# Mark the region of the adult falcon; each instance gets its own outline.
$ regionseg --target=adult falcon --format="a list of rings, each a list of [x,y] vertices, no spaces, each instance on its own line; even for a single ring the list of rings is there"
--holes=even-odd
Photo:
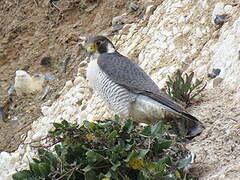
[[[117,52],[112,42],[104,36],[94,36],[96,37],[89,38],[85,44],[85,47],[90,56],[90,61],[87,68],[87,78],[93,88],[116,114],[125,119],[133,119],[134,121],[146,123],[150,124],[160,120],[164,122],[170,122],[175,121],[175,125],[183,122],[187,130],[187,137],[193,137],[200,134],[204,128],[202,124],[194,117],[185,111],[184,108],[171,99],[171,98],[161,91],[151,78],[136,64],[126,57]]]

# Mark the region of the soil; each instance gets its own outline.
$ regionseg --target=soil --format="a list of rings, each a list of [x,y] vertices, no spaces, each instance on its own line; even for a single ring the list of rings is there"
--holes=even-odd
[[[59,1],[52,5],[46,0],[42,1],[36,0],[6,0],[0,2],[0,60],[0,106],[2,106],[7,117],[4,122],[0,119],[0,152],[3,151],[11,152],[17,149],[19,144],[25,139],[27,132],[31,127],[32,122],[41,116],[41,105],[46,102],[51,103],[57,98],[59,92],[67,80],[73,80],[77,73],[78,69],[78,65],[84,56],[84,51],[79,42],[81,42],[81,37],[87,37],[95,34],[106,33],[110,36],[114,34],[110,29],[112,18],[121,15],[126,12],[128,13],[127,23],[137,20],[140,11],[132,11],[128,8],[130,1],[120,0],[79,0]],[[15,71],[20,69],[25,70],[32,75],[37,74],[44,74],[48,73],[54,75],[56,79],[46,82],[50,87],[50,92],[44,100],[39,99],[40,94],[24,96],[9,96],[7,92],[10,87],[14,84]],[[51,57],[51,63],[46,65],[41,65],[41,59],[45,57]],[[71,58],[67,66],[66,73],[62,72],[64,62],[69,56]]]
[[[195,166],[193,170],[197,177],[205,177],[211,174],[215,174],[219,172],[223,173],[224,172],[228,174],[227,179],[232,175],[233,179],[238,179],[239,172],[231,170],[228,172],[224,169],[229,166],[233,166],[235,163],[239,165],[240,157],[240,143],[239,139],[240,129],[240,115],[239,111],[240,107],[239,101],[239,97],[236,96],[236,90],[231,90],[227,88],[223,88],[219,87],[214,89],[205,90],[204,95],[202,98],[202,101],[200,105],[195,104],[191,108],[193,114],[198,114],[197,118],[201,119],[205,126],[205,130],[203,132],[201,136],[194,138],[194,141],[188,144],[188,149],[196,154],[196,162]]]

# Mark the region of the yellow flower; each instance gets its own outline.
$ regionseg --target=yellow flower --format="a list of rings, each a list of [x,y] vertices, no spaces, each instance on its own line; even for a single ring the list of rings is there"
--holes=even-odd
[[[94,136],[90,133],[88,133],[87,135],[86,133],[86,138],[89,142],[93,141]]]
[[[102,180],[112,180],[109,178],[102,178]]]
[[[136,158],[132,158],[129,163],[129,166],[134,169],[141,169],[141,168],[143,164],[143,160]]]
[[[181,179],[181,176],[179,171],[177,169],[175,172],[176,177],[180,179]]]

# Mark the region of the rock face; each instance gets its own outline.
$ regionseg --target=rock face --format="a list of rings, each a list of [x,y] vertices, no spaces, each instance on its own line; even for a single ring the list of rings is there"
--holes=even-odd
[[[128,28],[124,28],[116,35],[112,39],[114,43],[120,52],[136,61],[150,75],[160,88],[164,88],[167,79],[167,75],[171,75],[179,69],[189,72],[194,71],[197,78],[203,78],[209,85],[198,99],[198,103],[196,103],[188,110],[195,116],[203,122],[206,129],[201,136],[194,139],[192,143],[188,144],[188,148],[197,154],[196,174],[198,172],[200,179],[225,180],[239,179],[240,175],[240,143],[239,139],[240,129],[240,116],[239,111],[240,107],[239,103],[240,99],[240,78],[239,74],[240,64],[240,12],[238,7],[232,5],[227,0],[219,2],[218,0],[206,1],[198,1],[184,0],[180,1],[166,0],[157,6],[153,14],[146,12],[150,17],[145,17],[141,21],[131,25],[127,24]],[[67,82],[61,93],[59,98],[49,108],[46,104],[42,108],[43,116],[34,122],[25,141],[25,145],[21,145],[16,152],[10,153],[0,152],[0,179],[11,179],[11,175],[17,170],[27,167],[29,161],[35,154],[35,150],[30,147],[29,143],[38,144],[44,144],[42,140],[51,128],[53,122],[60,122],[62,118],[72,122],[80,123],[84,120],[102,119],[114,115],[107,108],[97,95],[92,93],[91,89],[88,88],[88,83],[82,76],[84,67],[79,68],[79,75],[72,81]],[[230,17],[220,28],[215,26],[213,20],[216,15],[220,15],[226,13]],[[222,79],[217,83],[211,82],[215,79],[208,79],[208,74],[214,68],[222,69],[218,77]]]

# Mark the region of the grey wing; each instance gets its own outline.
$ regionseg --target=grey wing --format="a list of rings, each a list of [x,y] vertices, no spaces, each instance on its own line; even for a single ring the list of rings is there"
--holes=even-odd
[[[138,65],[134,63],[126,57],[125,57],[118,53],[104,53],[106,54],[101,54],[98,59],[98,64],[99,66],[109,77],[111,79],[116,83],[123,86],[124,87],[132,92],[145,95],[174,110],[182,114],[186,114],[185,113],[182,107],[171,99],[171,98],[162,92],[160,90],[156,84],[154,82]]]

